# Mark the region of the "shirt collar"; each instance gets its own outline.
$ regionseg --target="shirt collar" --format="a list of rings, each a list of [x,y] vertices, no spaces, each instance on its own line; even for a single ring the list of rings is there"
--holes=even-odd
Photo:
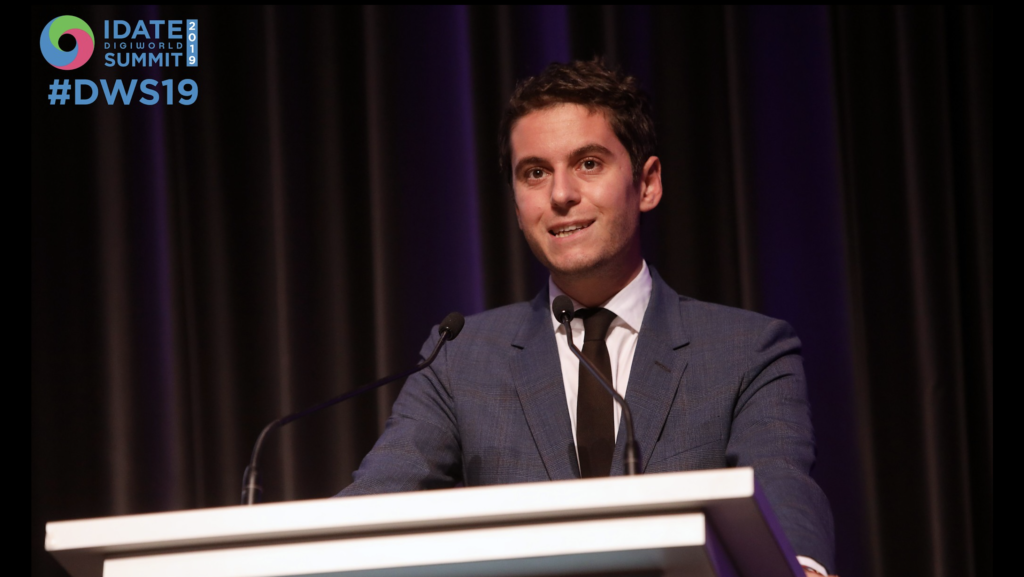
[[[643,261],[641,271],[628,285],[606,302],[599,306],[614,312],[624,325],[634,332],[639,332],[645,312],[650,300],[653,286],[651,274],[645,260]],[[558,288],[551,277],[549,277],[549,310],[555,298],[565,293]],[[561,324],[551,315],[553,327],[556,331]],[[574,309],[586,308],[572,298]]]

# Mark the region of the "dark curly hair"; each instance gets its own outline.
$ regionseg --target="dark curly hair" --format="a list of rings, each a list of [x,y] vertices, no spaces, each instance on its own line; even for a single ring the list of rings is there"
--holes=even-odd
[[[646,96],[639,88],[637,80],[609,67],[599,58],[589,61],[575,61],[569,64],[551,63],[540,75],[520,81],[513,92],[502,118],[499,133],[499,168],[508,182],[512,183],[511,149],[510,136],[515,122],[531,112],[559,104],[570,103],[582,105],[593,111],[601,110],[605,112],[613,130],[630,155],[634,182],[639,179],[647,159],[654,154],[656,138],[650,107]]]

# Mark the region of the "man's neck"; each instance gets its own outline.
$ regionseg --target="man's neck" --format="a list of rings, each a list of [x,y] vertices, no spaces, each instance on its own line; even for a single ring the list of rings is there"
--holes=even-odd
[[[596,274],[567,276],[552,274],[552,279],[559,289],[574,300],[585,307],[596,307],[608,301],[633,281],[643,268],[643,258],[637,258],[634,265],[611,271],[603,270]]]

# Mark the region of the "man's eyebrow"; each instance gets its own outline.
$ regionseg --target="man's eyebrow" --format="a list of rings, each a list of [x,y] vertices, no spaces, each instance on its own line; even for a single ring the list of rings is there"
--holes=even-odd
[[[594,154],[612,155],[611,151],[604,146],[596,143],[591,143],[576,149],[570,154],[569,158],[576,158],[587,155]]]

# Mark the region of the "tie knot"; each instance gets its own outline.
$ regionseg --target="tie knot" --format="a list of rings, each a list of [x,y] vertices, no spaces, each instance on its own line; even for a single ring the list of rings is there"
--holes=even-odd
[[[603,308],[588,308],[577,311],[575,316],[583,319],[585,331],[584,341],[604,341],[607,335],[610,325],[617,315],[611,311]]]

